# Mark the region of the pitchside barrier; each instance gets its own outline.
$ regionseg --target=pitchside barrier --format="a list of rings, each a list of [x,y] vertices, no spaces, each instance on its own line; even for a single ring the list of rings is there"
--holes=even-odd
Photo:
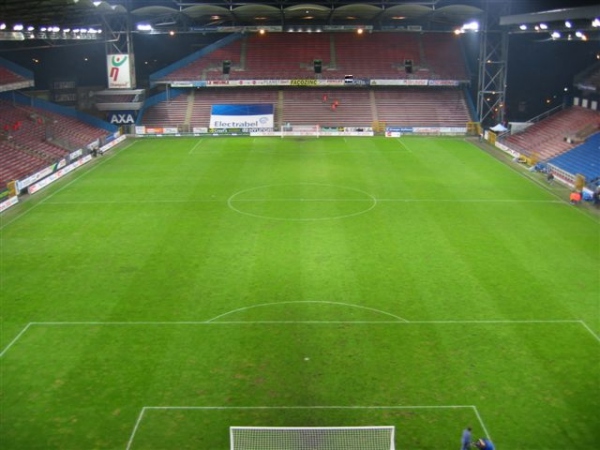
[[[357,127],[323,127],[318,125],[294,124],[286,124],[278,130],[271,129],[231,128],[217,128],[194,127],[189,131],[184,131],[179,127],[156,127],[136,126],[133,131],[134,137],[148,137],[152,136],[161,137],[169,136],[176,137],[186,137],[195,136],[199,137],[214,136],[291,137],[310,137],[341,136],[345,137],[354,136],[363,136],[367,137],[376,135],[373,126]],[[400,137],[405,134],[429,136],[463,136],[467,134],[468,126],[463,127],[386,127],[384,135],[388,137]]]

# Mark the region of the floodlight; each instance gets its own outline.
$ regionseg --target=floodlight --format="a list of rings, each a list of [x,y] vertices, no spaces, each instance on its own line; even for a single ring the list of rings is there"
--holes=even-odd
[[[568,28],[572,28],[572,24],[571,22],[567,20],[566,22],[565,20],[565,27]]]
[[[25,27],[21,24],[15,24],[13,27],[13,31],[22,31],[24,28]]]
[[[4,23],[0,23],[0,30],[5,30],[6,28],[6,24]]]
[[[595,27],[600,27],[600,19],[597,18],[592,21],[592,26]]]
[[[556,31],[554,31],[551,35],[552,38],[555,39],[559,39],[561,36],[560,32]]]
[[[544,30],[548,29],[548,25],[544,23],[541,23],[539,26],[540,29]]]
[[[478,31],[479,29],[479,23],[476,21],[475,21],[464,24],[462,27],[463,30],[474,31]]]
[[[524,31],[528,29],[527,25],[525,24],[521,24],[519,27],[520,30]]]

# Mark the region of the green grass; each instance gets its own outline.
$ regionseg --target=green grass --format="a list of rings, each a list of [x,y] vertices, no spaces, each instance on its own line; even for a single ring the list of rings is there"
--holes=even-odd
[[[556,191],[459,138],[358,138],[285,139],[275,138],[154,139],[131,141],[1,215],[0,449],[227,449],[229,425],[286,426],[395,425],[398,449],[456,449],[464,426],[472,425],[476,437],[489,433],[499,449],[591,449],[600,441],[600,237],[598,216],[566,203]]]

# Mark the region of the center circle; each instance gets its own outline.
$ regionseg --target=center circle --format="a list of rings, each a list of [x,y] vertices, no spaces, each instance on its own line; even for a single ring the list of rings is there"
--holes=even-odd
[[[347,218],[368,212],[376,206],[377,202],[376,198],[360,189],[326,184],[302,183],[295,184],[282,184],[259,186],[243,190],[233,194],[227,201],[229,208],[241,214],[259,218],[293,221],[311,221]]]

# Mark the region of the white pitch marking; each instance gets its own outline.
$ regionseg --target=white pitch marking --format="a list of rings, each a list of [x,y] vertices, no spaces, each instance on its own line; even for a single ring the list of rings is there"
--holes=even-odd
[[[204,139],[200,139],[190,150],[188,154],[192,154],[201,143],[203,143]]]
[[[4,348],[0,354],[0,358],[2,358],[5,353],[12,347],[28,329],[32,324],[31,322],[25,326],[9,344]]]
[[[143,407],[138,417],[132,432],[129,439],[126,449],[126,450],[130,449],[134,439],[135,435],[140,424],[142,420],[146,407]]]
[[[340,324],[398,325],[441,325],[445,324],[452,325],[468,324],[495,325],[542,324],[579,324],[600,343],[600,339],[584,321],[580,320],[479,320],[411,321],[406,320],[383,311],[373,310],[384,314],[391,315],[399,319],[394,321],[225,321],[215,322],[218,318],[234,312],[250,308],[242,308],[242,309],[229,312],[206,321],[185,321],[163,322],[139,321],[104,322],[100,321],[62,322],[29,322],[6,347],[0,352],[0,358],[20,339],[31,326],[137,326],[156,326],[203,325],[248,325],[293,324],[327,325]],[[360,307],[355,304],[348,306]],[[361,307],[365,309],[372,309],[365,307]]]
[[[207,320],[208,323],[215,321],[222,317],[239,312],[244,311],[251,309],[260,307],[281,305],[290,304],[328,304],[351,307],[356,308],[368,310],[374,312],[381,314],[386,315],[393,317],[398,320],[404,322],[410,322],[403,318],[387,312],[373,308],[364,306],[345,303],[340,302],[322,301],[289,301],[287,302],[267,303],[240,308],[224,313],[211,319]]]

